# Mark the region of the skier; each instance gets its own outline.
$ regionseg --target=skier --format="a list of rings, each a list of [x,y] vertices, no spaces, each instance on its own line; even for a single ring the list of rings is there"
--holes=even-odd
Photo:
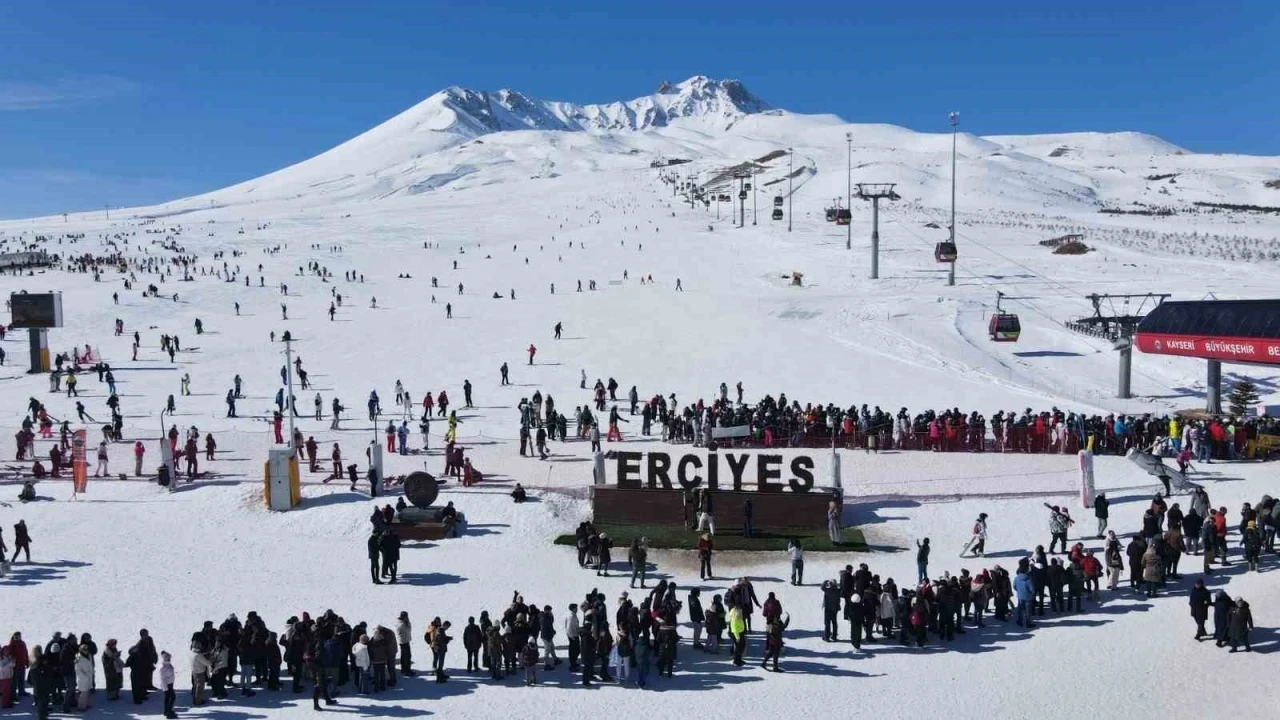
[[[472,386],[469,380],[464,380],[463,388],[464,394],[464,408],[473,408],[472,399]]]
[[[612,442],[616,441],[620,442],[622,440],[620,431],[618,425],[619,422],[629,423],[629,420],[620,417],[616,404],[611,409],[609,417],[609,424],[608,428],[607,441]]]
[[[333,418],[331,424],[330,429],[335,430],[339,429],[340,414],[345,408],[340,404],[339,399],[335,396],[332,401],[331,406]]]
[[[109,477],[108,462],[108,453],[106,439],[100,442],[97,451],[97,466],[95,470],[94,478],[105,476]]]
[[[554,327],[554,336],[557,340],[561,339],[562,331],[562,323],[558,321]]]
[[[509,371],[508,364],[504,361],[500,368],[501,380],[501,385],[505,386],[510,384],[509,379]]]
[[[145,447],[141,441],[137,441],[134,446],[135,464],[135,476],[142,477],[143,459],[145,452]]]
[[[527,351],[529,356],[529,360],[528,364],[533,365],[535,356],[537,351],[536,347],[531,343]]]

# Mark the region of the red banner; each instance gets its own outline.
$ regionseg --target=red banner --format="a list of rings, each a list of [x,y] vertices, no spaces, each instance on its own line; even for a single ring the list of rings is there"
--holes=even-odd
[[[1139,333],[1135,335],[1136,346],[1144,353],[1162,354],[1210,359],[1232,362],[1244,362],[1274,365],[1280,365],[1280,340],[1270,339],[1223,337],[1206,337],[1153,333]]]
[[[72,442],[72,465],[74,493],[80,494],[85,492],[88,478],[86,453],[87,433],[83,428],[74,432]]]

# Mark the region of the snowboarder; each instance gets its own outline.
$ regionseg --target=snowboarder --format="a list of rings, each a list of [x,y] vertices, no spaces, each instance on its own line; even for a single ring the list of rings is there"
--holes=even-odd
[[[972,536],[962,549],[959,557],[964,557],[968,552],[972,551],[975,557],[980,557],[984,555],[985,549],[985,543],[987,532],[987,519],[988,515],[985,513],[980,513],[972,529]]]

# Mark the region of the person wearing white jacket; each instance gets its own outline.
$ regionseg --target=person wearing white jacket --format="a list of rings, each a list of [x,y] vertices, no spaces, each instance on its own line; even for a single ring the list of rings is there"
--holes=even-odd
[[[885,590],[880,593],[879,602],[878,618],[882,634],[886,637],[892,637],[895,623],[896,612],[894,595],[887,590]]]
[[[178,717],[174,711],[175,695],[175,671],[171,662],[170,653],[162,651],[160,655],[162,663],[160,669],[161,688],[164,694],[164,716],[169,720],[173,720]]]
[[[80,711],[88,710],[90,693],[93,687],[95,671],[95,664],[90,654],[90,649],[88,645],[80,645],[74,664],[76,683],[76,689],[78,694],[77,706]]]
[[[412,627],[407,611],[400,611],[395,629],[400,652],[401,673],[408,678],[414,675],[411,669],[412,661],[411,647],[412,633]]]
[[[198,707],[205,704],[204,693],[205,686],[212,671],[212,666],[207,656],[198,649],[193,649],[191,661],[192,689],[192,707]]]
[[[352,649],[352,653],[356,668],[356,688],[359,693],[366,694],[370,693],[369,680],[369,673],[371,665],[368,643],[370,638],[366,635],[362,635]]]
[[[803,550],[798,539],[794,538],[788,541],[787,551],[791,567],[791,584],[798,586],[803,584],[803,573],[804,569]]]

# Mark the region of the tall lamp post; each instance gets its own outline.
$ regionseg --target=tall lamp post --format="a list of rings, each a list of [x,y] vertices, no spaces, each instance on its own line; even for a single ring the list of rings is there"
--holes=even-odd
[[[955,215],[956,195],[956,146],[959,112],[951,111],[949,115],[953,138],[951,184],[950,240],[954,248],[956,237]],[[955,260],[953,259],[949,264],[948,286],[955,286]]]
[[[789,159],[788,192],[788,232],[792,232],[792,208],[793,186],[793,178],[794,172],[793,167],[794,151],[793,147],[788,149]]]
[[[851,211],[852,186],[851,183],[851,154],[852,136],[851,132],[846,132],[847,150],[847,183],[846,206]],[[847,232],[846,249],[851,249],[851,231],[852,225],[850,217],[850,221],[847,225]]]

